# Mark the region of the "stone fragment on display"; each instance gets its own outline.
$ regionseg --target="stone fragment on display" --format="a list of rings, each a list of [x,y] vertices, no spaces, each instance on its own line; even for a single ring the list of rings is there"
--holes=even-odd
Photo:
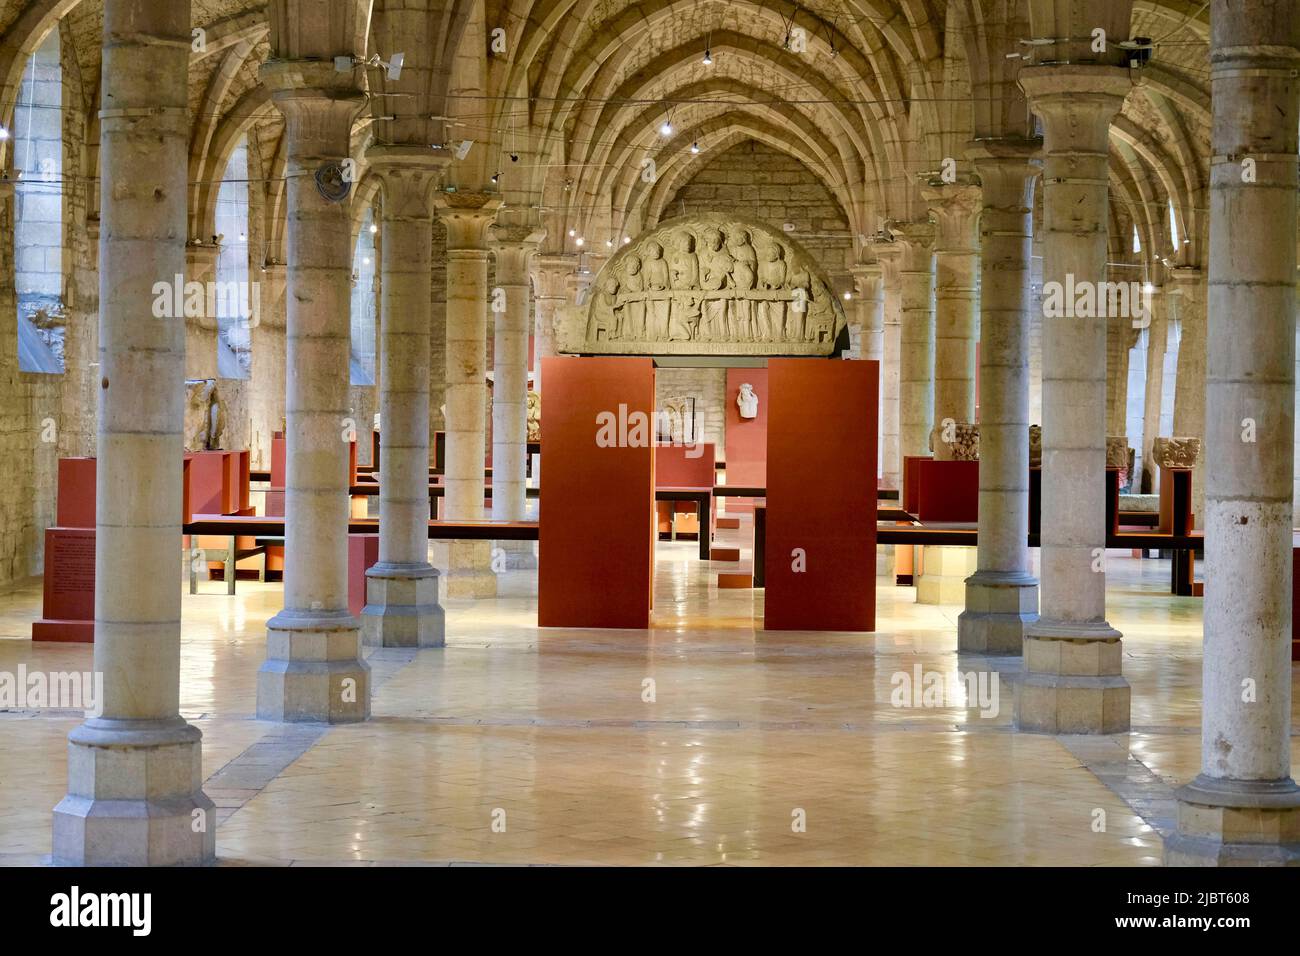
[[[1154,439],[1152,458],[1156,465],[1163,468],[1192,468],[1199,459],[1201,444],[1200,437],[1158,437]]]

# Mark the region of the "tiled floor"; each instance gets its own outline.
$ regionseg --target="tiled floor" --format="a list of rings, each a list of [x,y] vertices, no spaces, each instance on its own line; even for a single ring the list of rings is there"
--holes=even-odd
[[[208,791],[221,809],[217,851],[224,863],[849,864],[1157,864],[1172,809],[1171,786],[1198,771],[1200,600],[1169,597],[1166,563],[1115,556],[1110,564],[1109,618],[1125,635],[1125,672],[1133,686],[1133,734],[1114,738],[1048,738],[1016,734],[1010,728],[1016,659],[959,658],[955,651],[956,607],[919,606],[911,589],[880,586],[877,635],[754,632],[755,591],[717,591],[690,541],[660,545],[655,626],[650,632],[542,631],[534,627],[536,572],[508,571],[497,600],[449,604],[446,650],[371,652],[377,687],[369,723],[329,729],[255,721],[255,674],[264,654],[264,621],[279,608],[279,586],[241,582],[235,598],[214,592],[184,598],[183,709],[203,730]],[[50,851],[50,810],[65,791],[65,737],[78,715],[48,712],[0,713],[0,863],[39,863]],[[88,670],[90,648],[31,644],[27,639],[41,599],[35,582],[0,596],[0,669]],[[919,666],[925,671],[994,670],[1000,673],[998,714],[987,718],[959,697],[921,708],[892,706],[893,676]]]

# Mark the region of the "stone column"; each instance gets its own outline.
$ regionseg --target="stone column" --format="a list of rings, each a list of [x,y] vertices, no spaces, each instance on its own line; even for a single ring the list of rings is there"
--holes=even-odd
[[[995,654],[1021,654],[1025,627],[1037,619],[1038,587],[1032,572],[1028,547],[1028,469],[1029,338],[1032,211],[1037,144],[1013,142],[981,143],[970,152],[983,185],[980,249],[981,289],[979,528],[976,572],[965,581],[965,609],[958,618],[958,650]]]
[[[934,354],[935,342],[934,301],[935,279],[932,247],[934,228],[928,221],[898,224],[894,234],[902,250],[899,266],[901,289],[900,377],[899,388],[899,438],[900,456],[929,455],[928,439],[934,416]]]
[[[497,227],[493,231],[495,239],[492,246],[496,259],[496,287],[493,292],[495,330],[494,341],[493,440],[493,476],[492,519],[499,521],[520,521],[526,517],[528,355],[530,307],[529,264],[544,234],[527,227]],[[526,568],[537,567],[532,542],[503,541],[497,543],[508,568]]]
[[[1016,719],[1020,730],[1049,733],[1118,733],[1129,728],[1130,687],[1123,677],[1121,635],[1105,621],[1105,555],[1106,318],[1043,317],[1043,461],[1040,619],[1025,630],[1024,675],[1016,687]],[[1108,128],[1131,85],[1128,69],[1093,64],[1022,67],[1019,81],[1044,126],[1044,286],[1093,283],[1096,290],[1106,277],[1108,190]]]
[[[216,315],[207,315],[206,304],[201,316],[185,319],[186,335],[185,378],[190,379],[214,379],[218,377],[217,360],[218,321]],[[196,237],[199,244],[190,243],[185,248],[184,281],[203,283],[206,290],[208,282],[215,281],[219,247],[212,243],[211,237]]]
[[[953,453],[949,444],[941,440],[942,426],[948,420],[958,423],[975,422],[976,277],[979,266],[979,244],[980,186],[956,183],[931,186],[922,191],[935,223],[935,303],[934,416],[929,440],[938,459],[950,459]]]
[[[95,866],[207,864],[215,859],[216,808],[202,791],[201,732],[180,717],[181,593],[177,576],[182,500],[181,476],[186,327],[184,317],[158,318],[152,312],[153,286],[184,272],[189,120],[187,82],[191,41],[189,4],[159,4],[149,0],[107,0],[104,6],[101,135],[100,341],[94,671],[104,677],[99,712],[69,733],[67,794],[53,811],[52,857],[55,864]]]
[[[852,270],[857,306],[857,319],[861,332],[860,356],[866,360],[882,361],[884,346],[884,289],[882,265],[877,261],[855,265]]]
[[[1197,527],[1205,527],[1205,470],[1207,335],[1207,306],[1205,272],[1194,268],[1175,268],[1168,273],[1175,287],[1181,331],[1177,361],[1173,423],[1173,435],[1202,438],[1202,453],[1192,470],[1192,506]]]
[[[1137,486],[1140,493],[1154,493],[1157,489],[1157,470],[1152,460],[1154,439],[1158,436],[1162,409],[1163,379],[1168,333],[1167,298],[1163,287],[1157,287],[1151,297],[1151,323],[1149,327],[1146,354],[1146,373],[1144,393],[1143,431],[1140,458],[1141,476]]]
[[[264,720],[345,722],[367,719],[370,711],[369,668],[360,655],[360,622],[349,612],[347,530],[349,516],[347,419],[349,406],[351,241],[348,201],[342,187],[342,162],[348,157],[351,126],[364,102],[351,73],[336,73],[331,61],[271,59],[260,73],[286,123],[286,205],[287,227],[286,360],[287,368],[284,608],[268,621],[267,658],[258,674],[257,713]]]
[[[1212,107],[1207,404],[1206,577],[1203,672],[1201,773],[1178,792],[1178,830],[1166,843],[1166,863],[1207,865],[1296,865],[1300,858],[1300,790],[1291,776],[1292,481],[1297,203],[1297,107],[1300,103],[1300,9],[1270,0],[1213,0],[1210,51]],[[1254,159],[1254,176],[1243,182],[1243,160]]]
[[[899,437],[899,405],[901,326],[902,319],[900,261],[902,250],[899,243],[881,243],[874,247],[876,257],[881,266],[884,302],[881,382],[882,404],[880,431],[883,448],[883,480],[886,487],[901,490],[901,463]]]
[[[567,285],[576,268],[576,257],[571,255],[538,255],[532,260],[531,267],[536,294],[535,299],[536,322],[534,344],[534,389],[544,402],[541,361],[545,357],[556,356],[554,326],[557,310],[568,303]]]
[[[444,517],[453,520],[482,520],[484,516],[484,473],[486,454],[486,365],[488,289],[488,230],[502,202],[489,194],[459,192],[441,194],[438,201],[439,215],[447,227],[447,304],[446,445]],[[448,548],[447,596],[452,597],[493,597],[496,593],[496,578],[491,567],[491,541],[452,541]]]
[[[363,638],[368,645],[392,647],[439,647],[445,644],[445,615],[439,603],[438,571],[428,562],[429,478],[429,403],[433,194],[446,160],[422,147],[383,145],[370,147],[366,156],[383,189],[382,220],[380,355],[380,418],[381,422],[379,560],[366,574],[367,603],[362,613]]]

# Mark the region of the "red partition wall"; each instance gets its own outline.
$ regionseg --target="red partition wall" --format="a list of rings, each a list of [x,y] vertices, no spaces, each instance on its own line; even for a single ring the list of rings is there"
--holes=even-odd
[[[768,373],[766,368],[728,368],[724,399],[726,484],[765,487],[767,478],[767,430],[769,398]],[[757,416],[753,419],[741,419],[736,401],[742,382],[751,384],[758,399]],[[752,513],[753,499],[728,499],[726,505],[728,514]]]
[[[875,626],[876,494],[879,363],[875,361],[833,361],[813,359],[773,359],[768,362],[769,406],[767,446],[767,507],[765,573],[765,628],[769,630],[820,630],[873,631]],[[803,555],[803,570],[796,570],[797,550]]]
[[[923,458],[914,461],[917,478],[916,507],[915,513],[922,522],[976,522],[978,518],[979,488],[979,461],[952,461]]]
[[[648,628],[652,601],[654,526],[654,365],[649,358],[542,358],[542,368],[546,389],[546,465],[541,487],[540,518],[538,624],[545,627]],[[597,442],[603,416],[612,417],[614,444],[606,448]],[[642,439],[643,444],[630,445],[627,440]],[[644,428],[634,427],[644,415]]]

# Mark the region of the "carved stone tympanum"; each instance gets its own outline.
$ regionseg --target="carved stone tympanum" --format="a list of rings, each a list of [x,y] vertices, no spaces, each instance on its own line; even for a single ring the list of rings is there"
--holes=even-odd
[[[1153,442],[1153,450],[1152,459],[1157,466],[1164,468],[1193,468],[1200,457],[1201,441],[1199,437],[1156,437]]]
[[[527,442],[539,442],[541,438],[541,398],[538,392],[531,390],[527,393]]]
[[[830,355],[846,322],[842,307],[813,259],[793,240],[765,224],[739,221],[725,214],[699,214],[665,221],[613,255],[595,278],[590,297],[583,307],[565,309],[557,318],[559,349],[564,352],[606,354],[727,354]]]

